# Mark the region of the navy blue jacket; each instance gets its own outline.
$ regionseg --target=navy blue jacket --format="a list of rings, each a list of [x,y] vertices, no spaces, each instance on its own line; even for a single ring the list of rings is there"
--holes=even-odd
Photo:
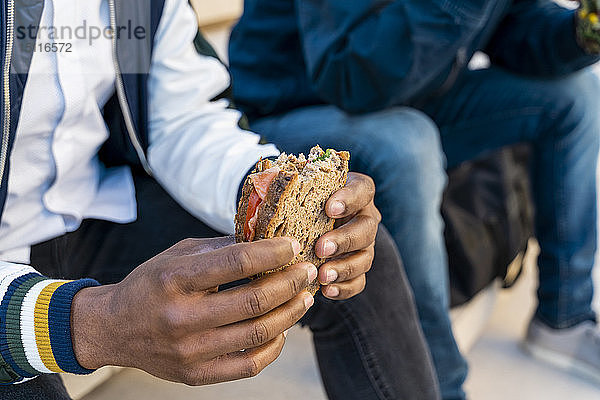
[[[145,155],[148,145],[148,119],[147,82],[155,35],[162,15],[165,0],[109,0],[111,15],[114,19],[116,26],[127,26],[130,21],[132,25],[150,28],[145,40],[117,40],[114,57],[121,71],[135,71],[136,73],[118,73],[117,81],[122,83],[122,91],[109,100],[104,110],[104,117],[109,128],[110,137],[102,151],[102,157],[108,165],[125,164],[142,166],[146,163]],[[5,73],[1,76],[0,95],[2,105],[0,116],[0,193],[0,218],[6,200],[10,162],[10,154],[14,141],[21,110],[24,90],[32,57],[33,46],[27,46],[29,38],[14,40],[11,60],[7,60],[8,42],[10,21],[15,27],[39,26],[45,0],[0,0],[0,8],[2,23],[0,50],[1,72],[10,64],[9,80],[5,81]],[[11,18],[9,3],[14,11]],[[11,118],[6,118],[8,112]]]
[[[371,112],[397,105],[413,105],[451,86],[476,50],[484,50],[495,64],[517,73],[543,77],[565,75],[594,63],[598,58],[586,55],[575,41],[574,12],[545,0],[246,0],[244,14],[232,34],[230,45],[230,62],[234,85],[234,97],[238,105],[253,119],[303,106],[327,103],[334,104],[351,113]]]

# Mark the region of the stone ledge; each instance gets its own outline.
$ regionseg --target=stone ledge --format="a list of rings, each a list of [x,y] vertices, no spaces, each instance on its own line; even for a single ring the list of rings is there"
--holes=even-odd
[[[238,19],[242,13],[243,9],[243,0],[221,0],[218,2],[203,0],[192,0],[191,2],[198,16],[198,21],[200,26],[206,26],[218,24]]]
[[[89,375],[82,375],[62,374],[61,376],[69,394],[74,400],[80,399],[84,396],[109,379],[123,370],[123,368],[117,367],[103,367]]]

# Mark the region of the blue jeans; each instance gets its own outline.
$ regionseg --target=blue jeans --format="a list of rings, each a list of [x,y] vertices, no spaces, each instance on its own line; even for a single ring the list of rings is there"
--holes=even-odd
[[[448,314],[449,297],[446,254],[443,236],[443,223],[439,210],[446,179],[445,162],[451,167],[506,145],[522,142],[532,142],[535,152],[532,172],[536,207],[536,231],[541,247],[537,317],[556,329],[596,318],[591,308],[593,293],[591,273],[596,247],[596,168],[600,132],[597,78],[588,71],[557,80],[537,80],[519,77],[498,69],[492,69],[466,72],[448,93],[430,101],[419,111],[406,108],[395,108],[372,114],[351,116],[327,105],[307,107],[253,122],[252,128],[287,152],[306,152],[313,144],[351,151],[351,169],[371,175],[377,184],[376,203],[400,251],[416,300],[422,327],[432,353],[444,399],[464,399],[462,386],[467,374],[467,366],[454,341]]]

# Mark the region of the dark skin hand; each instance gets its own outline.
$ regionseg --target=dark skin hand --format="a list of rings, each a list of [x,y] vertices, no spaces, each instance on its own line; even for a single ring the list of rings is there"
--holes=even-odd
[[[164,379],[196,386],[233,380],[255,376],[280,355],[285,339],[283,333],[295,324],[313,304],[313,297],[304,289],[317,275],[316,267],[307,263],[298,264],[264,278],[224,291],[216,291],[219,285],[242,279],[289,263],[300,250],[299,242],[286,238],[277,238],[227,246],[231,239],[189,239],[179,243],[138,267],[119,284],[82,289],[74,298],[72,308],[72,331],[73,347],[78,361],[83,367],[94,369],[107,365],[125,366],[138,368]]]
[[[381,221],[381,215],[374,204],[375,186],[373,180],[368,176],[357,173],[349,173],[346,186],[332,195],[326,205],[326,211],[329,216],[336,219],[335,229],[321,237],[316,244],[316,252],[319,257],[329,259],[326,263],[322,265],[319,271],[319,281],[324,285],[321,290],[326,297],[335,300],[342,300],[350,298],[362,292],[366,284],[366,273],[370,270],[374,256],[374,244],[378,226]]]
[[[362,292],[366,283],[365,273],[370,269],[374,254],[374,242],[381,216],[373,203],[375,188],[372,179],[362,174],[350,173],[345,187],[334,194],[326,204],[326,213],[336,220],[335,229],[320,238],[316,245],[317,256],[328,259],[319,272],[312,264],[302,263],[243,285],[219,292],[218,286],[286,265],[300,252],[300,245],[295,239],[277,238],[233,245],[233,238],[186,239],[138,267],[120,283],[83,289],[74,297],[71,316],[73,348],[78,361],[83,367],[94,369],[107,365],[135,367],[167,380],[198,386],[255,376],[280,355],[285,339],[284,332],[298,322],[315,301],[305,289],[317,276],[324,285],[323,294],[331,299],[344,300]]]

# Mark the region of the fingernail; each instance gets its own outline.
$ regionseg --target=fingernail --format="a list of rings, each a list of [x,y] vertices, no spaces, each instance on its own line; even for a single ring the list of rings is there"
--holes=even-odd
[[[314,304],[314,300],[313,296],[309,295],[307,295],[304,299],[304,304],[306,309],[309,309]]]
[[[335,286],[329,286],[325,288],[325,292],[324,294],[329,297],[332,298],[338,297],[340,293],[339,288]]]
[[[288,330],[287,330],[283,332],[284,338],[287,338]]]
[[[335,243],[331,241],[327,240],[325,240],[323,244],[323,256],[326,257],[333,255],[337,251],[337,247]]]
[[[294,253],[295,256],[299,254],[301,251],[301,246],[298,240],[294,239],[292,241],[292,245]]]
[[[335,201],[331,204],[330,208],[330,212],[332,216],[336,216],[344,213],[345,209],[345,204],[339,201]]]
[[[308,281],[311,282],[312,282],[317,278],[318,272],[317,268],[313,265],[310,265],[310,266],[307,271],[308,275]]]
[[[326,283],[330,283],[334,282],[338,279],[338,275],[337,271],[333,270],[328,270],[326,274]]]

